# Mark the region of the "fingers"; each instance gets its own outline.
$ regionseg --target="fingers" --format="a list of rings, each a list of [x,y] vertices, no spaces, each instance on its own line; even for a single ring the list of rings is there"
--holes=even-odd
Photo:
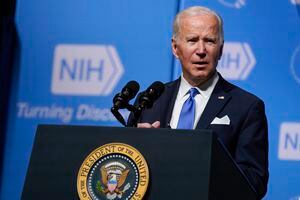
[[[157,121],[153,123],[152,126],[154,128],[160,128],[160,121]]]
[[[139,128],[160,128],[160,122],[159,121],[155,121],[153,124],[147,123],[138,123],[137,126]]]
[[[137,126],[139,128],[152,128],[152,125],[149,123],[138,123]]]

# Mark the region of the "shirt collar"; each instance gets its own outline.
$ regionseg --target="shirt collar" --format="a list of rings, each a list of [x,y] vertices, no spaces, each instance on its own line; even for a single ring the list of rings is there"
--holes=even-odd
[[[217,72],[212,76],[212,77],[203,84],[197,87],[196,88],[203,97],[208,98],[210,97],[212,93],[215,86],[219,79],[219,76]],[[181,74],[181,80],[179,89],[178,94],[178,98],[180,99],[184,97],[193,86],[191,86],[183,76],[183,74]]]

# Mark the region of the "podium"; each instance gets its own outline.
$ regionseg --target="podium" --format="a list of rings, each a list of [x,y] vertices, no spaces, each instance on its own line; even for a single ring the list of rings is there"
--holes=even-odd
[[[122,143],[127,144],[137,149],[144,157],[148,165],[149,171],[149,182],[147,191],[143,199],[155,200],[166,199],[179,200],[188,199],[211,200],[253,200],[258,199],[256,194],[253,188],[221,142],[211,130],[188,130],[121,128],[117,127],[73,126],[40,125],[38,127],[27,173],[22,195],[22,199],[26,200],[45,199],[59,199],[70,200],[79,199],[77,188],[77,178],[79,170],[87,156],[96,149],[103,145],[110,143]]]

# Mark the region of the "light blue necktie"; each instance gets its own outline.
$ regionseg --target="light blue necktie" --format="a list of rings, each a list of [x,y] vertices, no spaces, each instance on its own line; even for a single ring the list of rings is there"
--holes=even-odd
[[[189,91],[190,95],[188,99],[184,102],[179,118],[177,129],[193,129],[194,122],[195,118],[195,102],[194,97],[200,92],[195,88],[191,88]]]

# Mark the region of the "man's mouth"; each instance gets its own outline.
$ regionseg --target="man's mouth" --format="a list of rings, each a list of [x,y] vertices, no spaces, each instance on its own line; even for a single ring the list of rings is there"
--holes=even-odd
[[[199,65],[200,66],[207,65],[209,63],[205,61],[196,61],[198,62],[193,62],[194,65]]]

